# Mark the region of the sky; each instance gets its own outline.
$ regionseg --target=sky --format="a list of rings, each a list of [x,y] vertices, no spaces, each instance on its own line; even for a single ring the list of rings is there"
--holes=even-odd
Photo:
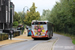
[[[24,6],[25,7],[25,11],[24,12],[28,11],[26,10],[29,9],[32,5],[34,1],[36,7],[37,7],[36,11],[39,11],[40,15],[42,15],[43,9],[48,10],[46,9],[52,10],[52,9],[56,3],[56,2],[60,2],[60,0],[10,0],[14,3],[15,7],[15,11],[18,12],[23,11]]]

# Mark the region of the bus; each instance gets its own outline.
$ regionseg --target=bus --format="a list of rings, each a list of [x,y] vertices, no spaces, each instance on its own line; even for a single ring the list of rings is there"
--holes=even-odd
[[[53,25],[52,27],[53,24],[47,21],[41,21],[35,20],[31,22],[32,29],[31,33],[32,33],[31,37],[34,39],[39,38],[52,38],[53,34]]]

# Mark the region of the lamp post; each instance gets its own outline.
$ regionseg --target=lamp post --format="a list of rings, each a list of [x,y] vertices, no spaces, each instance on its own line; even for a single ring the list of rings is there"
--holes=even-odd
[[[27,11],[28,11],[28,7],[26,5],[23,9],[23,14],[24,12],[26,7],[27,7]]]
[[[25,8],[27,7],[27,11],[29,11],[27,6],[25,6],[23,9],[23,16],[24,14]]]
[[[23,9],[23,18],[25,17],[25,13],[24,12],[26,7],[28,12],[29,11],[27,6],[26,5]],[[22,34],[23,32],[23,27],[22,29]],[[22,22],[23,24],[23,21]]]
[[[13,13],[14,9],[13,11],[14,7],[14,5],[11,1],[10,3],[10,33],[9,31],[10,36],[10,40],[12,40],[12,36],[13,30],[12,29],[13,17]]]
[[[26,7],[27,7],[27,11],[28,11],[28,7],[26,5],[23,9],[23,14],[21,18],[23,24],[23,20],[25,16],[25,13],[24,12]]]
[[[25,12],[25,8],[27,8],[27,13],[29,11],[27,6],[26,5],[23,9],[23,16],[24,18],[26,13]]]

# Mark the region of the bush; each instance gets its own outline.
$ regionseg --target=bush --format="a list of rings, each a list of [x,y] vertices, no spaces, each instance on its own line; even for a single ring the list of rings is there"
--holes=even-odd
[[[8,34],[3,33],[1,34],[0,35],[0,41],[8,39]]]
[[[0,34],[0,41],[7,40],[9,36],[9,35],[5,33],[1,33],[3,34]],[[20,35],[20,31],[16,31],[13,33],[13,37],[19,36]]]
[[[13,35],[13,37],[19,36],[20,35],[20,31],[15,31]]]
[[[16,22],[13,22],[13,26],[18,26],[18,21],[14,21]]]

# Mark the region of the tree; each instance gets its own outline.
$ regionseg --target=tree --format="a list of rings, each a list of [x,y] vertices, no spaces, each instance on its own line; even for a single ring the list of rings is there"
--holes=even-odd
[[[20,17],[16,11],[15,14],[13,17],[13,25],[16,26],[16,24],[21,22]]]
[[[13,22],[13,26],[18,26],[18,21],[14,21],[16,22]]]
[[[20,23],[23,24],[25,24],[23,22],[25,19],[25,13],[23,12],[18,12],[18,14],[20,17]]]
[[[35,3],[33,3],[30,9],[30,12],[27,12],[26,16],[25,14],[25,18],[24,23],[28,25],[31,25],[32,20],[38,20],[40,18],[40,14],[37,10],[37,13],[36,10],[37,6],[36,8]]]
[[[40,20],[47,20],[50,15],[50,10],[49,9],[47,10],[43,10],[43,12],[40,18]]]
[[[75,5],[74,7],[75,3],[75,0],[60,0],[60,2],[56,2],[56,4],[53,8],[50,13],[50,15],[47,19],[55,25],[55,27],[54,27],[56,31],[61,32],[63,32],[71,34],[75,34],[75,30],[74,32],[75,26],[74,27],[75,23]]]

